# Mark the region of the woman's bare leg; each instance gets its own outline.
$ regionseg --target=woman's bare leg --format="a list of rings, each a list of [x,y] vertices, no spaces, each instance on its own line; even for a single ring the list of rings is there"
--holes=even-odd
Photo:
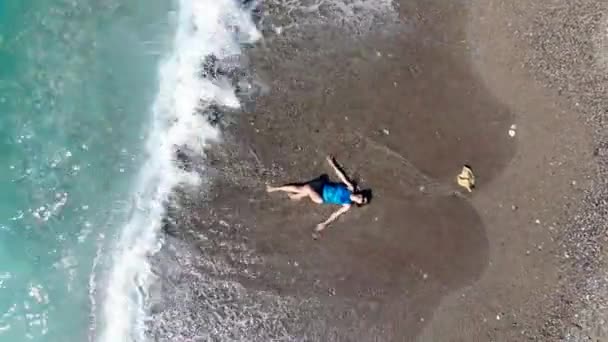
[[[298,186],[292,185],[287,185],[283,186],[275,187],[271,186],[267,186],[267,192],[271,193],[272,192],[282,191],[283,192],[288,192],[291,199],[300,199],[308,196],[313,202],[319,204],[323,203],[322,197],[309,185]]]
[[[276,187],[271,186],[267,186],[267,192],[271,193],[274,192],[280,191],[285,192],[298,194],[304,192],[305,190],[306,185],[304,186],[288,185]]]
[[[305,185],[304,187],[307,195],[314,203],[321,204],[323,203],[323,200],[319,193],[318,193],[309,185]]]
[[[307,194],[309,193],[303,192],[299,193],[289,193],[288,196],[290,199],[295,200],[299,200],[305,197],[306,197],[310,196]]]

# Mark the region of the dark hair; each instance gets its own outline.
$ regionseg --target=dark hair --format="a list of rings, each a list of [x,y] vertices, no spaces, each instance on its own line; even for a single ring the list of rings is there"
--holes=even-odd
[[[357,207],[361,207],[370,203],[372,199],[373,195],[372,190],[370,189],[364,189],[362,190],[358,190],[354,192],[354,194],[359,195],[361,195],[363,198],[363,203],[356,203]]]

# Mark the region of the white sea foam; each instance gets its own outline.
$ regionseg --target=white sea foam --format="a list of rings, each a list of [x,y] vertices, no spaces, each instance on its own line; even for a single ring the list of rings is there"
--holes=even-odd
[[[94,260],[93,259],[92,270],[89,276],[89,291],[88,289],[89,304],[91,308],[90,314],[89,341],[93,341],[95,334],[97,326],[97,295],[96,291],[97,287],[97,270],[103,254],[102,242],[105,236],[101,233],[98,237],[97,248]]]
[[[202,153],[208,143],[219,138],[219,132],[208,124],[204,118],[196,112],[204,105],[219,104],[223,106],[238,107],[239,103],[233,89],[225,83],[220,83],[199,77],[201,64],[205,56],[214,55],[221,61],[222,57],[240,54],[240,43],[256,41],[260,35],[247,12],[235,0],[180,0],[179,12],[173,49],[159,67],[159,91],[152,108],[152,126],[147,142],[148,160],[144,163],[133,190],[139,207],[133,211],[122,229],[114,254],[103,303],[102,321],[103,329],[99,335],[99,341],[146,341],[145,328],[147,292],[150,284],[154,279],[147,258],[160,248],[159,232],[163,215],[172,190],[176,185],[196,183],[197,176],[182,171],[176,166],[174,156],[176,146],[184,146],[197,153]]]

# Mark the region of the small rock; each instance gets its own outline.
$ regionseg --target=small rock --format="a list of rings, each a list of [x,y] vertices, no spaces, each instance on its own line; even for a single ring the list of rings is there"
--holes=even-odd
[[[535,222],[536,224],[540,224],[541,223],[539,219],[536,219]]]
[[[382,130],[383,134],[387,135],[391,134],[390,133],[388,129],[384,129]]]
[[[602,146],[594,149],[593,154],[595,156],[604,156],[608,155],[608,147],[604,146]]]
[[[497,314],[496,319],[499,320],[501,319],[501,316]]]
[[[514,137],[516,135],[516,131],[517,127],[515,124],[512,124],[509,129],[508,133],[510,137]]]
[[[519,208],[515,205],[512,205],[511,207],[512,211],[515,211]]]
[[[423,275],[423,279],[425,279],[425,281],[428,277],[428,274],[424,273]]]

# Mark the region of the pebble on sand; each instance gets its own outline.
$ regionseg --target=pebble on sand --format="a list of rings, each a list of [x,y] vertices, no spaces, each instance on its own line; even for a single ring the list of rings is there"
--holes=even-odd
[[[514,137],[516,135],[516,131],[517,127],[514,123],[513,125],[511,125],[509,130],[508,133],[510,137]]]

